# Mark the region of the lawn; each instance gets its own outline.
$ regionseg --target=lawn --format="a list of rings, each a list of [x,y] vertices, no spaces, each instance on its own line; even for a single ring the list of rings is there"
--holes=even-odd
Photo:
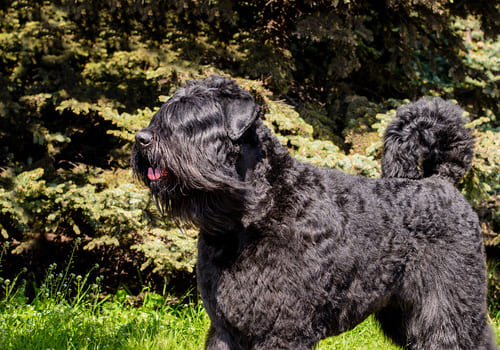
[[[54,300],[50,298],[37,300],[27,305],[21,298],[12,298],[8,304],[2,303],[0,315],[0,349],[45,349],[163,349],[202,349],[209,322],[208,317],[200,304],[184,301],[164,303],[163,298],[151,293],[152,297],[146,298],[139,307],[130,305],[126,298],[116,296],[103,302],[81,302],[76,304],[62,300]],[[380,332],[374,319],[372,316],[353,330],[336,337],[322,341],[316,349],[398,349],[387,341]],[[494,321],[495,327],[498,332],[498,323]]]
[[[0,349],[110,349],[201,349],[208,323],[208,318],[199,304],[179,304],[175,306],[153,307],[134,307],[118,301],[108,301],[95,307],[88,304],[73,306],[65,302],[56,303],[46,302],[38,302],[33,305],[9,305],[0,314]]]
[[[200,302],[195,301],[190,297],[175,298],[151,292],[148,288],[144,288],[139,297],[132,297],[126,288],[122,288],[115,294],[103,298],[101,291],[102,277],[97,277],[92,284],[90,276],[97,265],[84,276],[78,276],[69,272],[71,264],[58,273],[56,263],[49,267],[45,278],[35,289],[35,296],[29,302],[25,296],[26,287],[24,282],[19,282],[19,277],[27,271],[22,271],[11,281],[0,278],[0,350],[35,350],[84,349],[93,350],[116,349],[159,350],[202,349],[209,324],[209,319]],[[385,350],[398,349],[382,335],[374,318],[370,317],[354,329],[338,336],[324,340],[318,344],[317,349],[356,349]],[[499,333],[500,318],[496,312],[493,321],[494,329]]]

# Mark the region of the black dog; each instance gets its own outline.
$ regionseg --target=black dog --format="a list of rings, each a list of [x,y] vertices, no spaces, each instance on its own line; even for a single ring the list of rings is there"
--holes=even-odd
[[[191,222],[200,228],[197,271],[200,293],[212,323],[206,345],[206,349],[309,349],[321,339],[351,329],[374,312],[385,334],[406,349],[497,349],[487,321],[485,259],[477,216],[454,185],[469,168],[473,154],[473,139],[464,126],[459,106],[439,99],[417,101],[400,110],[386,132],[382,179],[369,179],[301,163],[291,156],[259,118],[260,109],[249,94],[232,81],[216,75],[203,81],[192,81],[175,93],[154,116],[149,126],[138,133],[132,156],[134,173],[151,189],[160,209],[178,220]]]

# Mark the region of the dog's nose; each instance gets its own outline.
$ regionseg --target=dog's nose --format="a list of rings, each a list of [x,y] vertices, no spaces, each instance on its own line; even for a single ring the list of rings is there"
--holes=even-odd
[[[135,137],[136,141],[139,145],[143,147],[147,147],[150,146],[153,140],[153,136],[152,133],[146,130],[142,130],[138,132]]]

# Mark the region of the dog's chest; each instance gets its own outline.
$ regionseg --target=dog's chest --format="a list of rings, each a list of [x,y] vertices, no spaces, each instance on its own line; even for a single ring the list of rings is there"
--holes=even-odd
[[[314,311],[326,298],[326,290],[310,282],[319,283],[317,274],[319,262],[312,260],[305,253],[287,245],[285,241],[274,241],[268,243],[261,241],[255,244],[249,244],[237,257],[232,263],[222,264],[209,255],[212,248],[205,246],[205,242],[201,241],[199,246],[198,275],[199,288],[206,308],[212,320],[221,321],[236,329],[255,336],[260,336],[278,327],[282,329],[295,329],[296,325],[286,323],[296,319],[296,315],[313,315]]]

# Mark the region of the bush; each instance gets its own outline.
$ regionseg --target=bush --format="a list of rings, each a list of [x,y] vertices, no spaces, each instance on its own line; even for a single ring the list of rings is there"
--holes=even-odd
[[[498,151],[499,39],[490,35],[499,27],[493,19],[499,12],[492,2],[393,1],[382,11],[375,1],[293,2],[262,1],[246,2],[193,0],[175,1],[45,1],[11,0],[0,5],[0,222],[1,240],[11,242],[3,258],[12,268],[25,263],[36,276],[43,274],[43,265],[52,264],[55,250],[63,257],[77,237],[83,240],[77,263],[83,270],[97,260],[102,262],[99,272],[117,284],[136,284],[155,279],[163,283],[180,276],[189,279],[194,270],[196,230],[181,229],[159,217],[147,190],[133,182],[128,162],[135,133],[147,124],[156,110],[187,79],[204,77],[213,73],[248,77],[238,80],[265,108],[265,121],[298,159],[360,175],[378,177],[382,144],[381,133],[399,105],[423,94],[454,98],[467,109],[477,134],[477,155],[471,171],[461,185],[466,196],[481,210],[488,245],[498,246],[498,207],[499,159]]]

